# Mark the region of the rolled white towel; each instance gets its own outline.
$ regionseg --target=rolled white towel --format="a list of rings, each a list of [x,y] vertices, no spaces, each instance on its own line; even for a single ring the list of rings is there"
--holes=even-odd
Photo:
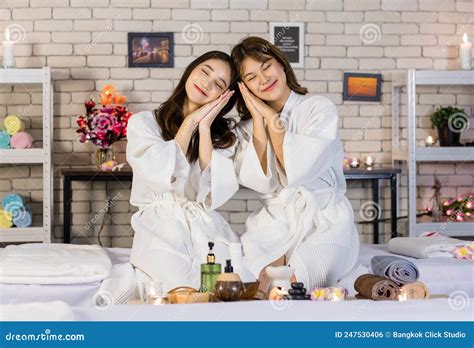
[[[17,304],[0,305],[0,321],[70,321],[74,320],[74,315],[69,305],[62,301],[54,301],[50,302],[37,302]]]
[[[108,308],[115,304],[124,304],[130,299],[138,297],[137,278],[133,266],[129,263],[122,264],[118,264],[113,266],[111,271],[109,277],[103,280],[97,292],[93,297],[93,305],[102,308]]]
[[[109,275],[112,264],[107,252],[101,247],[96,245],[48,244],[37,243],[14,245],[8,245],[4,250],[0,257],[0,283],[19,284],[77,284],[94,282],[103,280]]]
[[[391,239],[388,243],[388,250],[393,253],[422,259],[423,258],[445,257],[454,258],[453,249],[459,246],[463,246],[469,243],[468,241],[442,236],[432,236],[428,237],[399,237]]]

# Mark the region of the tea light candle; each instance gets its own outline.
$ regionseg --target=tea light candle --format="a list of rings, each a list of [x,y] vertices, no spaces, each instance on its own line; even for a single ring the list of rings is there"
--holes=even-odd
[[[425,141],[426,148],[427,147],[432,147],[434,144],[434,140],[432,136],[428,136]]]
[[[459,54],[461,62],[461,68],[464,70],[471,70],[472,58],[471,53],[472,47],[472,43],[468,41],[466,32],[463,35],[463,43],[460,45]]]
[[[374,160],[371,156],[367,156],[365,163],[367,167],[370,167],[374,165]]]
[[[3,68],[14,68],[15,64],[14,51],[14,42],[10,40],[10,35],[9,28],[7,28],[4,35],[5,39],[2,44],[3,50]]]
[[[359,159],[355,158],[353,158],[349,165],[350,165],[351,168],[357,168],[360,166],[360,162]]]

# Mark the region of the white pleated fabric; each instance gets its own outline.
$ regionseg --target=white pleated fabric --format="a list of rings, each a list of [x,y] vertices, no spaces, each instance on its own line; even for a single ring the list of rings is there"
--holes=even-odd
[[[198,162],[190,164],[178,145],[174,140],[164,141],[154,115],[150,112],[141,112],[134,115],[129,122],[127,132],[127,160],[133,170],[133,181],[130,201],[132,205],[139,207],[139,211],[132,216],[131,224],[135,233],[130,262],[157,281],[163,283],[163,290],[167,291],[178,286],[200,287],[200,264],[206,262],[207,245],[210,240],[215,243],[214,252],[219,263],[230,257],[227,243],[239,242],[226,221],[214,210],[228,200],[239,189],[233,165],[235,146],[224,150],[213,150],[210,164],[201,172]]]
[[[280,117],[286,129],[283,147],[286,171],[280,167],[270,143],[267,144],[267,175],[263,172],[253,145],[251,120],[241,122],[238,128],[239,146],[236,152],[235,166],[239,182],[243,185],[257,191],[264,206],[247,219],[245,233],[242,237],[245,264],[257,278],[263,268],[285,254],[289,264],[294,267],[297,280],[303,282],[308,289],[327,286],[333,286],[356,271],[361,271],[356,266],[359,247],[359,238],[354,223],[353,210],[349,200],[345,197],[346,185],[342,166],[344,154],[338,134],[338,117],[335,105],[327,98],[320,96],[304,96],[291,91]]]

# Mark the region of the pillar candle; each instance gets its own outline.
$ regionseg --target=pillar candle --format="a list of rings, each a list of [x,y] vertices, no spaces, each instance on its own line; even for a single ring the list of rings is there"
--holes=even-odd
[[[459,57],[460,55],[461,64],[461,68],[464,70],[471,70],[472,58],[471,53],[472,47],[472,43],[467,40],[467,35],[468,34],[464,33],[463,38],[463,42],[460,46]]]
[[[3,50],[3,68],[14,68],[15,66],[14,49],[14,42],[10,40],[10,35],[8,27],[5,32],[5,39],[2,44]]]

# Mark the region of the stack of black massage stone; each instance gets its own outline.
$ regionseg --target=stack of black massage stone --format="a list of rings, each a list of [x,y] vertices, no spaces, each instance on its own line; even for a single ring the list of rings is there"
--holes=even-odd
[[[307,290],[301,282],[293,282],[292,284],[291,282],[291,287],[288,291],[289,296],[286,298],[293,300],[307,300],[311,299],[310,294],[306,294]]]

